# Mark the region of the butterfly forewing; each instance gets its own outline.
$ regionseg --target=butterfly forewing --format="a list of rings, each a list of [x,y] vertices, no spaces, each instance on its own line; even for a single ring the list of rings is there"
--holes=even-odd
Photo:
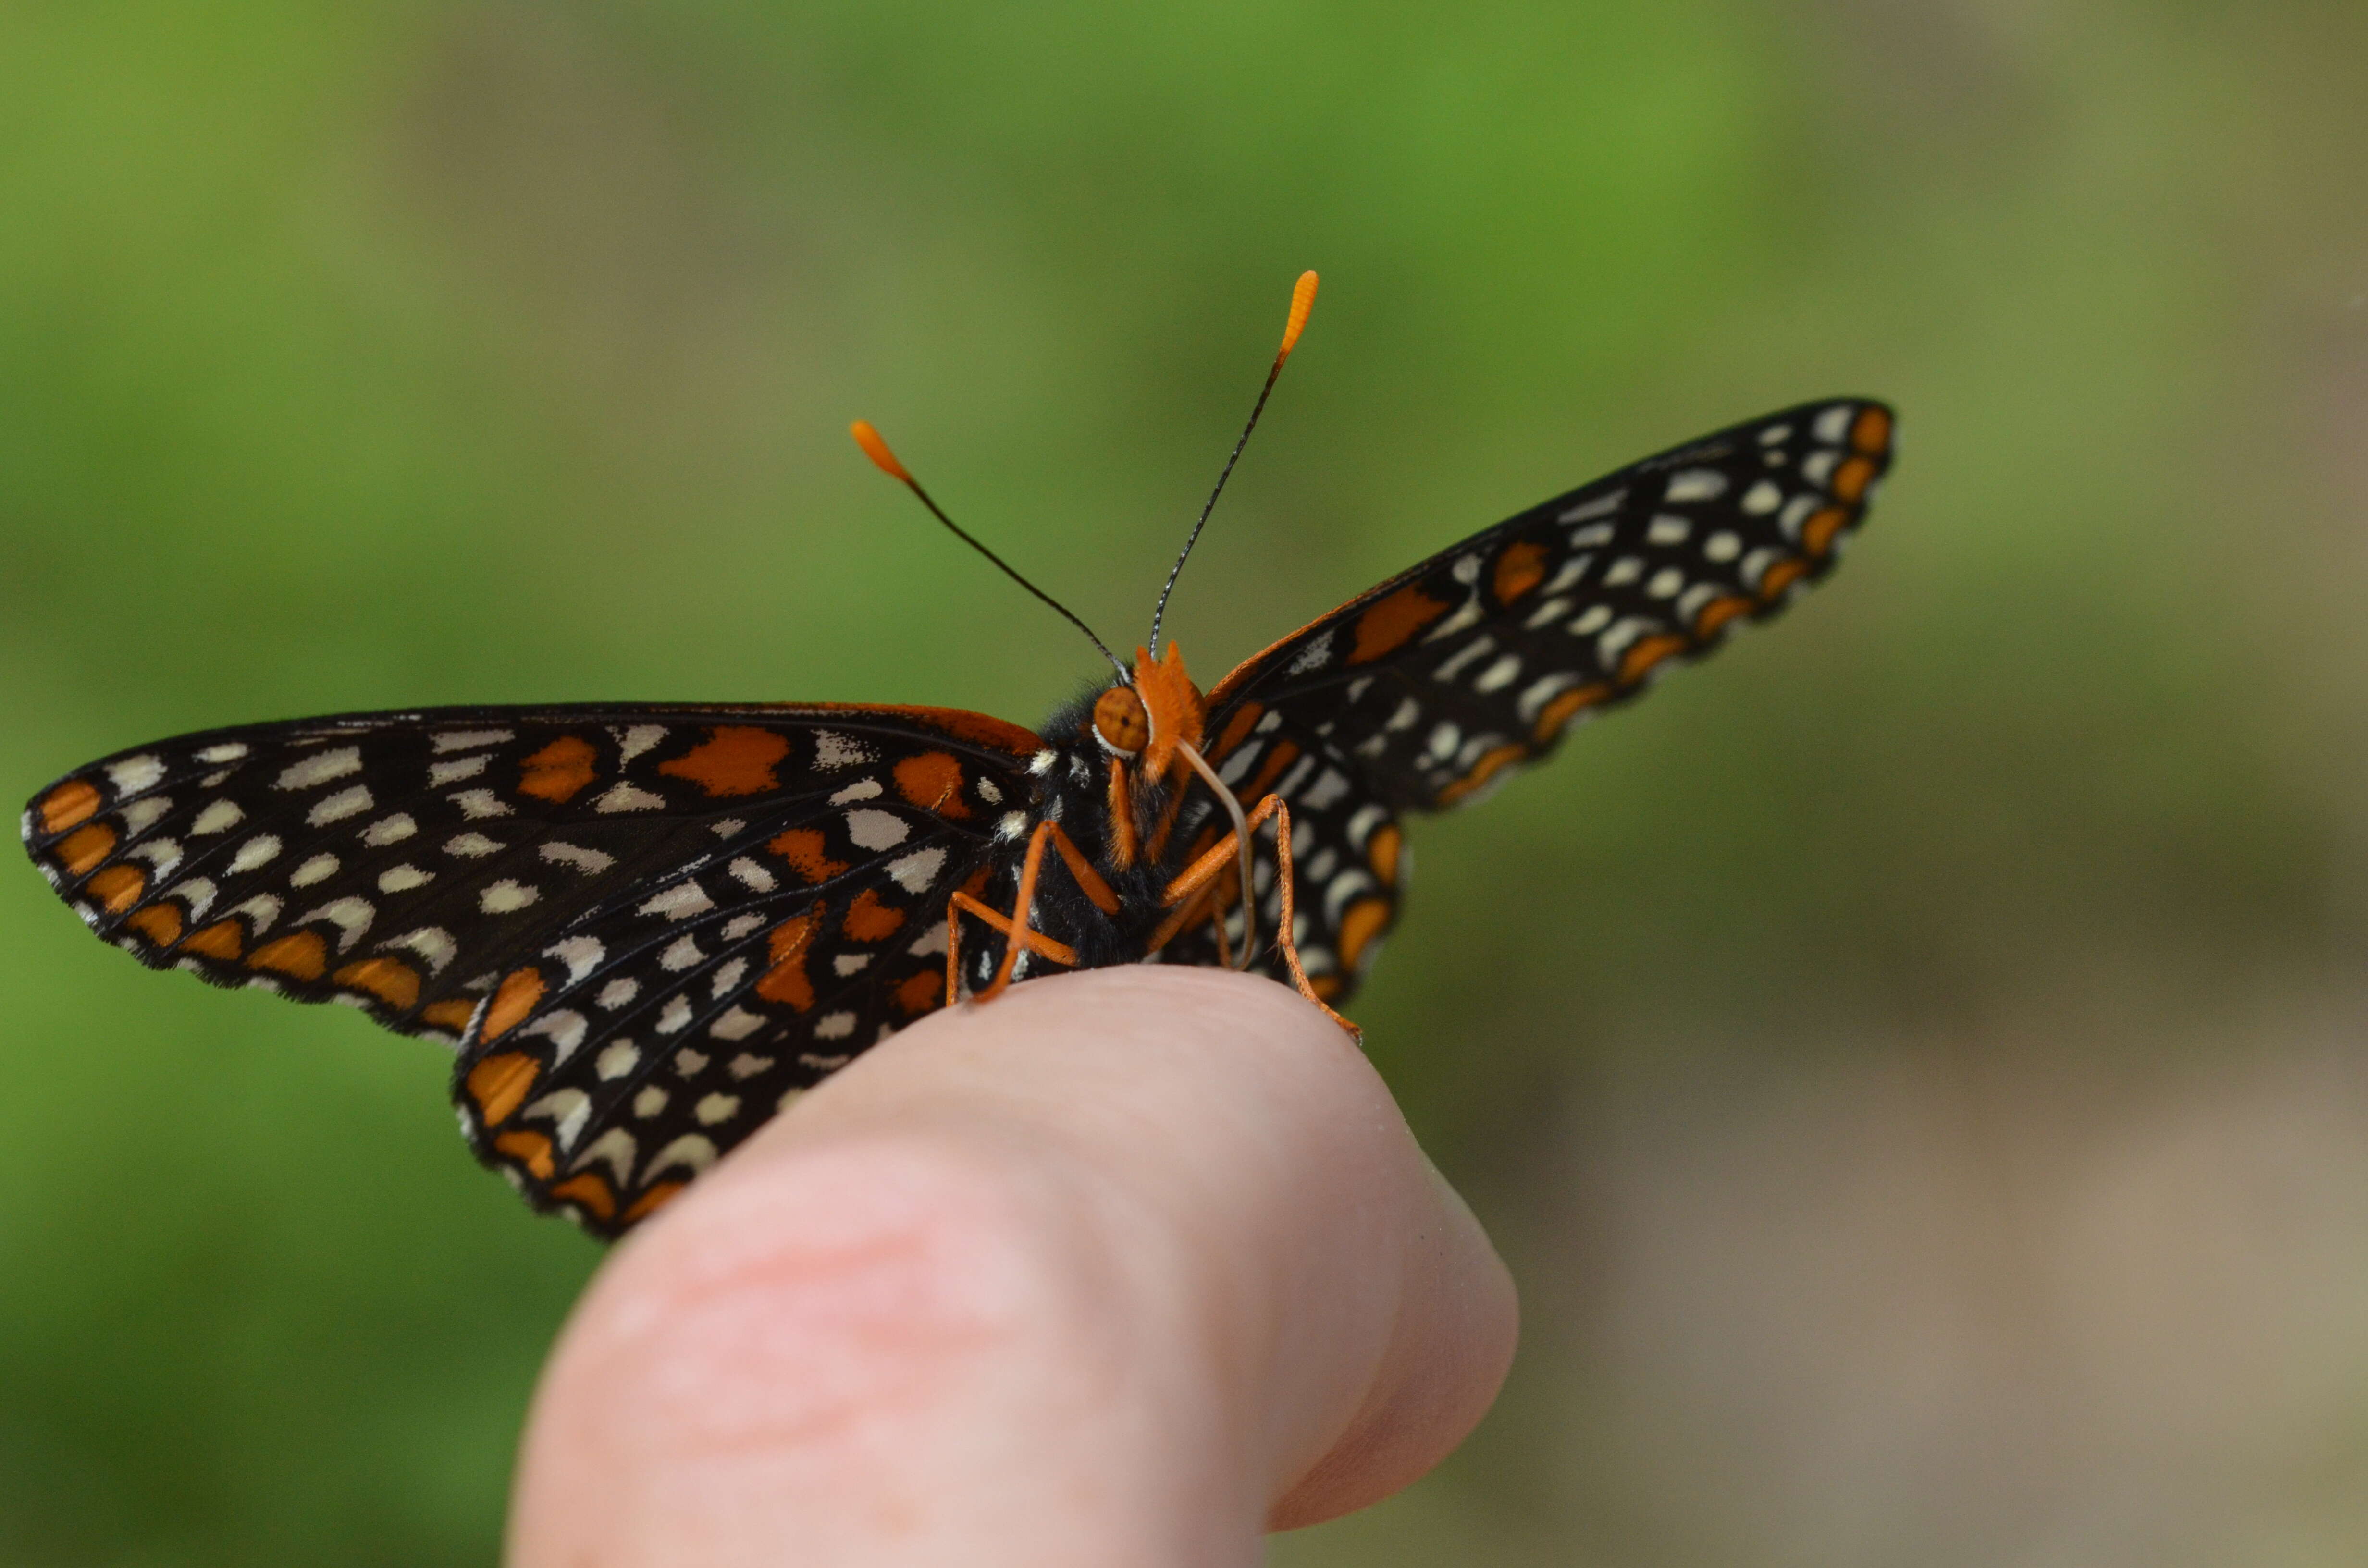
[[[138,749],[78,770],[36,797],[22,825],[34,862],[97,931],[151,965],[364,1008],[389,1027],[460,1044],[456,1096],[479,1153],[513,1173],[539,1202],[568,1204],[597,1229],[609,1229],[659,1187],[669,1166],[696,1170],[763,1119],[787,1093],[941,1002],[945,898],[986,857],[1000,808],[1023,795],[1032,733],[982,716],[934,710],[610,707],[371,714],[210,733]]]
[[[1573,720],[1638,695],[1656,674],[1713,648],[1736,624],[1776,615],[1798,589],[1827,573],[1889,462],[1892,414],[1881,403],[1847,398],[1803,405],[1693,441],[1543,504],[1443,551],[1275,644],[1229,675],[1212,694],[1210,726],[1229,763],[1246,747],[1317,742],[1362,768],[1379,796],[1398,809],[1440,809],[1472,800],[1511,767],[1545,753]]]

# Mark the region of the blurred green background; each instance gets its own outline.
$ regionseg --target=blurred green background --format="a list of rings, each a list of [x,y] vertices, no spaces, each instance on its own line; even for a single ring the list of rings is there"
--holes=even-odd
[[[850,416],[874,418],[953,510],[1115,639],[1138,637],[1159,578],[1255,388],[1300,267],[1326,278],[1311,332],[1179,594],[1171,624],[1202,677],[1440,544],[1634,457],[1798,398],[1873,392],[1903,409],[1900,464],[1844,571],[1789,617],[1599,727],[1476,812],[1417,824],[1415,897],[1358,1014],[1416,1129],[1497,1233],[1525,1290],[1526,1346],[1498,1410],[1452,1462],[1394,1503],[1274,1544],[1278,1564],[2322,1564],[2368,1560],[2368,675],[2359,608],[2368,589],[2368,12],[2356,5],[1879,0],[1377,5],[143,4],[0,4],[0,777],[13,799],[99,753],[204,726],[374,706],[596,699],[814,699],[962,704],[1031,722],[1095,669],[1089,649],[942,535],[846,440]],[[516,1430],[541,1354],[598,1255],[472,1166],[444,1108],[445,1058],[347,1013],[216,993],[107,951],[25,869],[0,875],[0,1562],[11,1565],[491,1562]]]

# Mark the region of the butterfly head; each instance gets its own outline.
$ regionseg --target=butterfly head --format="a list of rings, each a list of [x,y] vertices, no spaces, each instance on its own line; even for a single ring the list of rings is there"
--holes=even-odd
[[[1178,763],[1178,744],[1198,747],[1203,736],[1204,699],[1187,674],[1178,648],[1171,642],[1163,659],[1156,660],[1146,649],[1138,648],[1133,682],[1114,684],[1101,694],[1093,710],[1092,731],[1104,750],[1116,757],[1137,762],[1144,778],[1161,781]]]

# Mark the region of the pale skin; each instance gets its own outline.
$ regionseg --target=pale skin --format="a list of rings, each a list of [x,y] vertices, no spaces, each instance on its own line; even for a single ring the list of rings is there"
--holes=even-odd
[[[537,1392],[520,1462],[508,1549],[515,1568],[791,1564],[1202,1568],[1258,1562],[1262,1532],[1317,1523],[1386,1497],[1429,1471],[1476,1425],[1504,1379],[1517,1335],[1513,1285],[1475,1220],[1422,1155],[1379,1078],[1342,1029],[1283,985],[1222,971],[1127,967],[1034,979],[985,1005],[951,1008],[880,1045],[795,1105],[615,1252],[569,1322]]]

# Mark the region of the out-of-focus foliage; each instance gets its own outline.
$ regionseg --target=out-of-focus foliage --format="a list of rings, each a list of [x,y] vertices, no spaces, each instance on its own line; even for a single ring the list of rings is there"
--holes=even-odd
[[[1281,1563],[2356,1562],[2368,1551],[2368,1067],[2358,965],[2368,920],[2362,501],[2368,498],[2368,11],[2292,0],[2239,7],[1953,0],[1155,6],[90,2],[0,7],[0,780],[16,798],[102,751],[211,724],[384,705],[605,698],[871,699],[961,704],[1030,720],[1093,672],[1089,649],[937,531],[846,442],[849,416],[876,419],[942,499],[1116,641],[1135,629],[1261,372],[1295,271],[1325,273],[1313,329],[1179,595],[1171,623],[1201,677],[1440,543],[1642,452],[1802,396],[1874,392],[1903,408],[1899,467],[1845,570],[1813,598],[1465,816],[1421,824],[1412,906],[1359,1012],[1413,1122],[1497,1231],[1526,1290],[1529,1342],[1501,1408],[1455,1461],[1398,1502],[1278,1544]],[[0,1563],[490,1562],[514,1435],[538,1359],[597,1255],[474,1169],[450,1131],[440,1054],[361,1020],[147,973],[92,942],[27,869],[0,876]]]

